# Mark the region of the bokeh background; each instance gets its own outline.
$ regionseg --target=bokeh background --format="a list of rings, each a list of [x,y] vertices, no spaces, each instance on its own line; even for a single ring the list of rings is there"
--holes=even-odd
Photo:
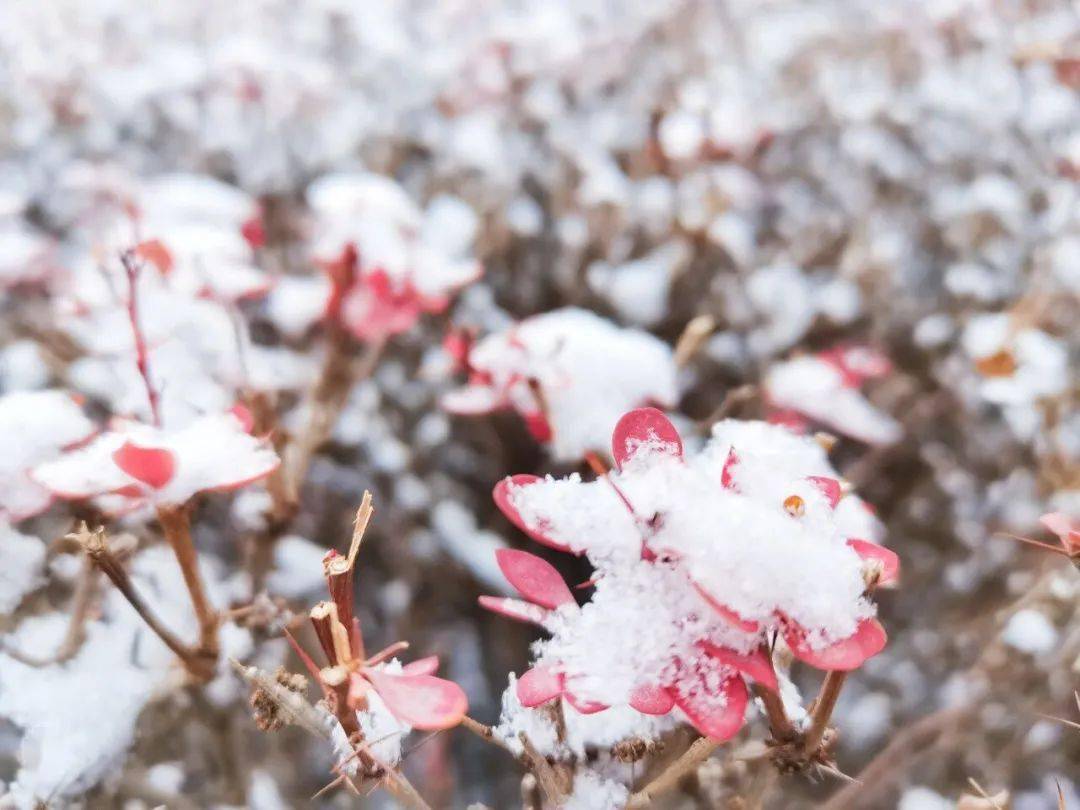
[[[491,550],[525,542],[491,505],[490,486],[507,473],[564,473],[584,468],[553,461],[512,413],[465,419],[441,411],[438,397],[456,384],[439,347],[450,324],[487,334],[522,318],[572,304],[675,343],[693,317],[708,316],[714,329],[680,371],[678,413],[683,429],[704,431],[719,410],[750,419],[766,414],[762,383],[775,363],[847,342],[872,344],[890,356],[895,370],[866,391],[871,402],[903,423],[903,440],[880,448],[841,437],[832,458],[876,511],[905,566],[902,588],[879,598],[891,645],[851,678],[837,711],[840,768],[854,775],[884,750],[857,797],[843,781],[785,778],[771,795],[770,807],[834,805],[937,810],[975,792],[969,778],[1023,810],[1080,805],[1080,732],[1046,715],[1080,721],[1080,574],[1063,557],[1026,548],[1005,533],[1052,540],[1036,523],[1045,511],[1080,512],[1080,433],[1075,366],[1080,338],[1080,19],[1070,2],[932,2],[604,2],[600,0],[395,2],[11,0],[0,5],[0,385],[4,392],[57,386],[83,392],[104,415],[101,395],[73,370],[83,352],[53,305],[66,263],[84,247],[79,224],[94,190],[131,186],[168,171],[211,174],[259,200],[268,232],[261,268],[286,284],[242,308],[255,345],[287,348],[312,366],[322,343],[318,331],[289,334],[280,315],[302,280],[320,274],[305,254],[305,189],[327,172],[364,170],[393,177],[422,210],[447,195],[466,205],[459,224],[486,273],[446,311],[393,340],[375,375],[354,388],[331,442],[314,460],[288,548],[266,585],[275,610],[301,612],[321,595],[311,549],[343,548],[361,491],[371,489],[378,509],[362,551],[357,590],[370,647],[407,637],[419,655],[435,651],[470,696],[472,716],[493,722],[509,671],[522,671],[533,634],[478,609],[476,595],[501,587]],[[242,689],[216,698],[187,688],[139,699],[131,751],[67,772],[28,740],[12,658],[0,657],[0,769],[11,807],[28,800],[12,786],[34,773],[55,807],[301,807],[328,780],[329,750],[292,728],[267,736],[253,726]],[[517,806],[519,772],[512,760],[459,731],[426,739],[408,757],[405,771],[435,807]],[[249,555],[244,495],[200,506],[196,543],[230,577],[243,577]],[[24,649],[51,644],[43,634],[18,630],[27,619],[66,610],[75,558],[53,543],[44,580],[0,621]],[[295,666],[273,623],[252,629],[252,661]],[[68,531],[78,508],[59,507],[19,527],[48,543]],[[341,793],[318,798],[314,806],[391,806],[384,793],[358,800]],[[62,724],[93,741],[73,698]],[[571,582],[589,573],[558,559]],[[809,693],[817,675],[797,673]],[[283,412],[299,398],[285,390]]]

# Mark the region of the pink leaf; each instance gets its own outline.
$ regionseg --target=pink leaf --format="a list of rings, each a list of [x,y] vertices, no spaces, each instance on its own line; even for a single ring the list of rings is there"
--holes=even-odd
[[[663,412],[655,408],[648,407],[632,410],[621,417],[614,429],[612,439],[613,457],[620,470],[644,447],[653,447],[663,453],[681,458],[683,451],[682,440],[676,429]]]
[[[171,451],[163,449],[139,447],[127,441],[112,454],[113,460],[122,471],[133,478],[155,489],[163,488],[173,477],[175,472],[175,457]]]
[[[696,590],[701,595],[726,623],[735,628],[748,633],[757,632],[760,628],[759,622],[742,618],[737,612],[723,604],[699,584],[693,583]]]
[[[505,577],[526,599],[545,608],[554,609],[562,605],[575,603],[574,597],[562,577],[554,567],[540,557],[523,551],[511,549],[499,549],[496,553],[496,560]]]
[[[842,491],[840,483],[835,479],[823,476],[808,476],[806,480],[813,484],[827,499],[831,508],[835,508],[841,499]]]
[[[535,667],[525,672],[518,678],[516,686],[516,694],[521,705],[527,708],[534,708],[562,695],[564,679],[562,675],[546,668],[540,667]]]
[[[636,710],[644,714],[658,716],[667,714],[673,707],[675,702],[669,690],[661,686],[646,684],[641,684],[632,691],[629,701],[629,705]]]
[[[736,489],[733,479],[733,474],[734,468],[739,464],[739,458],[734,448],[730,448],[721,473],[721,484],[724,489],[732,490]]]
[[[254,427],[254,417],[250,409],[243,402],[237,402],[230,408],[229,412],[235,416],[239,421],[244,432],[250,434]]]
[[[609,705],[598,702],[580,698],[567,690],[563,695],[568,704],[580,714],[587,715],[598,713],[609,708]]]
[[[429,656],[409,663],[402,667],[403,674],[410,675],[433,675],[438,670],[439,664],[439,656]]]
[[[417,729],[430,730],[449,728],[459,724],[467,709],[467,699],[461,688],[453,682],[430,675],[394,675],[375,669],[366,669],[363,674],[372,684],[391,712],[400,720]]]
[[[784,637],[796,658],[819,669],[849,671],[855,669],[884,648],[887,638],[884,629],[876,619],[868,618],[860,622],[855,632],[849,637],[816,650],[808,643],[806,631],[794,622],[788,621],[784,622]]]
[[[747,654],[739,653],[731,649],[707,642],[703,642],[701,646],[708,656],[719,663],[729,667],[746,676],[768,689],[775,692],[779,690],[777,678],[770,655],[764,647],[758,647],[752,652]]]
[[[479,596],[478,600],[480,605],[486,609],[517,621],[541,625],[542,626],[549,614],[549,611],[537,605],[517,599],[487,596]]]
[[[523,413],[522,416],[529,434],[539,443],[548,443],[553,439],[554,433],[552,426],[544,413],[540,411]]]
[[[889,585],[895,583],[899,577],[900,562],[897,554],[889,549],[871,542],[857,538],[849,538],[846,543],[865,561],[875,561],[881,563],[881,570],[878,580],[878,585]]]
[[[1080,525],[1075,524],[1069,516],[1061,512],[1045,514],[1040,519],[1041,524],[1059,538],[1066,551],[1071,555],[1080,552]]]
[[[532,539],[541,544],[562,551],[571,551],[570,547],[564,543],[551,537],[546,531],[550,527],[543,521],[536,527],[532,527],[527,524],[513,503],[511,497],[512,489],[531,485],[543,480],[536,476],[525,474],[520,474],[505,478],[498,482],[493,489],[493,498],[496,505],[508,520]]]
[[[700,733],[716,741],[723,742],[734,736],[744,724],[748,694],[743,678],[736,676],[728,677],[716,684],[710,673],[695,671],[685,674],[678,684],[671,688],[675,702]]]

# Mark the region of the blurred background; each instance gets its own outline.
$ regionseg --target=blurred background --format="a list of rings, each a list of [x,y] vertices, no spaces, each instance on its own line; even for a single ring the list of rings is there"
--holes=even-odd
[[[267,372],[280,414],[295,409],[324,337],[291,317],[321,273],[312,259],[311,183],[331,173],[365,171],[393,178],[423,214],[452,199],[449,225],[485,272],[446,309],[392,339],[374,375],[353,387],[330,442],[313,460],[297,513],[264,586],[275,620],[251,625],[250,661],[299,669],[280,637],[280,623],[324,596],[317,562],[325,548],[345,549],[360,493],[371,489],[378,509],[361,552],[357,595],[370,649],[407,637],[417,656],[435,652],[470,697],[472,717],[495,722],[508,672],[523,670],[534,632],[480,611],[475,597],[503,588],[491,552],[526,541],[492,506],[491,485],[506,474],[583,472],[584,466],[555,459],[513,412],[467,417],[446,413],[439,398],[458,384],[442,342],[451,327],[488,335],[526,317],[573,305],[676,344],[694,318],[705,333],[678,370],[677,418],[685,434],[704,433],[716,416],[767,417],[769,373],[781,363],[843,344],[871,344],[891,359],[893,370],[864,389],[870,404],[901,423],[903,440],[879,445],[840,435],[833,462],[871,506],[905,567],[902,588],[878,598],[891,644],[850,679],[837,710],[839,767],[852,776],[874,761],[859,797],[841,780],[783,779],[768,805],[947,808],[978,785],[1018,810],[1080,805],[1080,732],[1051,717],[1080,720],[1080,573],[1062,556],[1027,548],[1008,533],[1054,542],[1037,520],[1051,510],[1080,515],[1080,420],[1075,362],[1080,345],[1080,20],[1074,3],[944,0],[937,2],[601,2],[394,2],[11,0],[0,5],[0,385],[4,393],[56,386],[82,393],[100,416],[120,411],[81,362],[88,344],[57,308],[100,201],[167,173],[207,174],[250,196],[262,213],[265,241],[256,264],[277,282],[266,296],[238,302],[253,345],[291,353]],[[78,763],[50,761],[53,737],[20,707],[18,663],[0,657],[0,778],[10,806],[167,807],[299,807],[329,780],[330,750],[293,728],[266,735],[254,728],[243,689],[209,696],[191,687],[132,699],[134,737],[117,751],[82,727]],[[505,754],[459,731],[411,739],[405,771],[434,807],[519,806],[519,770]],[[18,526],[50,546],[41,584],[0,618],[0,629],[26,650],[52,644],[20,624],[68,608],[78,560],[51,541],[67,532],[78,507],[59,506]],[[246,492],[199,506],[195,541],[228,579],[246,576],[253,500]],[[393,806],[383,792],[359,800],[340,791],[317,798],[312,806]],[[552,554],[571,583],[588,578],[584,566]],[[81,727],[77,699],[54,727]],[[795,672],[808,695],[819,675]],[[132,528],[151,547],[153,532]]]

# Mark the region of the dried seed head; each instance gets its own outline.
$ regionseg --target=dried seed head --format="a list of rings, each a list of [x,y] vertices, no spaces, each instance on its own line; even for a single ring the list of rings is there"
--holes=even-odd
[[[267,692],[261,688],[257,688],[252,693],[250,699],[250,705],[253,711],[253,719],[259,729],[266,732],[276,731],[283,727],[285,723],[278,713],[277,704]]]
[[[291,691],[301,694],[306,691],[308,684],[307,678],[300,674],[290,672],[283,667],[279,666],[275,673],[275,678],[279,684]]]
[[[798,495],[791,495],[784,500],[783,505],[786,512],[794,517],[801,517],[805,512],[805,503],[802,497]]]
[[[621,762],[635,762],[639,761],[649,754],[659,750],[660,746],[656,743],[644,740],[635,736],[621,741],[612,747],[612,755]]]

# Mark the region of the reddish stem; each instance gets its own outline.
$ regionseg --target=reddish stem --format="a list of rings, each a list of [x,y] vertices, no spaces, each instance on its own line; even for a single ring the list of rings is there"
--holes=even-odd
[[[128,317],[132,328],[136,355],[136,366],[146,388],[153,423],[157,428],[161,426],[159,395],[150,378],[147,345],[139,320],[137,284],[142,267],[133,251],[128,250],[121,253],[121,259],[127,278],[129,288],[127,302]]]

